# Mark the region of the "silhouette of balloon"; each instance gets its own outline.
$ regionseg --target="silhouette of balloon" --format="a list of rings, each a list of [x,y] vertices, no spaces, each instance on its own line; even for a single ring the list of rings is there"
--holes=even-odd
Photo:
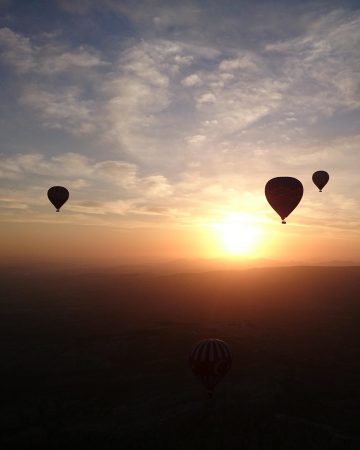
[[[59,186],[54,186],[49,189],[47,194],[50,201],[54,206],[56,208],[56,212],[59,212],[60,209],[67,200],[68,200],[69,196],[69,192],[65,187]]]
[[[299,203],[303,195],[303,188],[302,184],[298,179],[291,177],[277,177],[268,181],[265,187],[265,195],[270,205],[280,216],[284,225],[286,223],[285,219],[296,207]]]
[[[189,364],[194,374],[199,377],[201,381],[206,388],[210,397],[212,396],[214,388],[230,369],[232,361],[232,354],[227,344],[222,340],[210,338],[202,340],[195,345],[189,355]]]
[[[313,181],[316,186],[318,187],[320,193],[322,190],[328,182],[329,180],[329,174],[325,171],[321,170],[313,173],[312,178]]]

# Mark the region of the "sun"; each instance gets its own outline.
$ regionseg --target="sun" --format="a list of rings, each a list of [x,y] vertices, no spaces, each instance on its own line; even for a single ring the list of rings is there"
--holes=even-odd
[[[230,256],[255,256],[256,251],[260,241],[261,233],[259,225],[256,222],[253,217],[243,214],[229,214],[220,222],[213,224],[217,239],[220,252]]]

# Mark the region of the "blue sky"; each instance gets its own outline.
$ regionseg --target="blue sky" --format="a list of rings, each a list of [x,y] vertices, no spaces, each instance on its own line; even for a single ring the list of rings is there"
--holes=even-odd
[[[184,224],[215,220],[230,212],[245,211],[264,221],[277,219],[264,198],[263,191],[267,179],[280,175],[295,176],[303,182],[305,191],[301,215],[294,221],[303,226],[320,226],[328,230],[346,230],[356,234],[359,228],[360,102],[360,3],[347,1],[183,1],[21,1],[1,0],[3,13],[0,21],[1,85],[0,209],[2,222],[51,222],[57,220],[47,202],[46,191],[52,185],[60,184],[68,187],[71,194],[65,221],[78,224],[138,226],[158,224]],[[321,169],[328,170],[331,176],[325,203],[319,201],[311,181],[312,172]]]

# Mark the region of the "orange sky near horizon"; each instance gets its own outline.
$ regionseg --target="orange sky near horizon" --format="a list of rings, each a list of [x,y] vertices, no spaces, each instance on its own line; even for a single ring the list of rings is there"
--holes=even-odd
[[[231,238],[224,243],[224,234],[211,224],[207,226],[179,226],[151,228],[147,227],[132,229],[76,225],[72,224],[13,224],[3,225],[2,264],[57,264],[61,265],[76,264],[90,266],[140,264],[156,263],[184,259],[192,260],[201,259],[247,262],[259,261],[259,265],[264,264],[264,259],[285,264],[317,264],[341,261],[359,264],[360,242],[356,233],[332,233],[327,230],[315,230],[296,225],[283,225],[277,220],[259,229],[259,233],[253,243],[243,251],[243,247],[235,240],[233,251],[230,246]],[[344,254],[348,257],[344,261]]]

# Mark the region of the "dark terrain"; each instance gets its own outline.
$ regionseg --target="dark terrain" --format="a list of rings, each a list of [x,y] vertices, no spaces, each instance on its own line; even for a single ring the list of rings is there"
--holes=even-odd
[[[360,450],[359,408],[360,404],[360,267],[289,267],[173,275],[106,273],[43,273],[3,270],[1,277],[1,358],[0,449],[94,450],[121,449],[208,450],[212,449],[281,450]],[[208,400],[205,389],[188,368],[187,357],[192,345],[205,336],[225,339],[232,350],[234,359],[231,371],[217,388],[213,400]]]

